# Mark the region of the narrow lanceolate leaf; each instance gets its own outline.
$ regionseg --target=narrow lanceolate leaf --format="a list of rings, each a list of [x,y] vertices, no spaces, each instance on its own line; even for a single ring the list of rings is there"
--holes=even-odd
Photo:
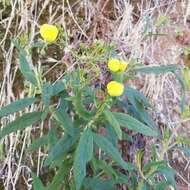
[[[74,177],[76,185],[76,190],[79,190],[81,187],[83,181],[86,175],[86,166],[88,162],[92,159],[93,155],[93,137],[92,133],[90,129],[87,129],[82,135],[80,139],[79,143],[76,150],[74,161]]]
[[[1,108],[0,111],[0,117],[2,117],[13,113],[19,111],[28,106],[36,102],[38,100],[35,98],[23,98],[25,99],[18,100],[6,106]]]
[[[137,68],[131,69],[130,72],[138,72],[145,73],[150,74],[148,73],[156,74],[160,74],[170,72],[175,72],[177,69],[176,65],[172,64],[174,65],[155,66],[149,66]]]
[[[30,113],[27,113],[13,121],[13,122],[10,123],[0,131],[0,139],[9,134],[13,132],[16,132],[18,130],[22,130],[31,125],[35,123],[40,120],[43,112],[34,112]]]
[[[61,125],[61,128],[62,126],[65,131],[66,129],[66,131],[69,135],[74,136],[75,134],[76,128],[75,128],[72,120],[69,116],[64,109],[60,108],[55,112],[55,115],[58,121]]]
[[[120,140],[121,138],[122,140],[122,131],[120,127],[120,125],[113,114],[111,114],[113,113],[107,110],[103,112],[105,113],[104,114],[106,119],[109,123],[114,129]]]
[[[95,190],[116,190],[115,183],[115,181],[110,179],[106,180],[104,180],[96,178],[85,178],[84,182],[84,186],[88,189]]]
[[[56,82],[52,87],[52,95],[54,96],[64,91],[65,89],[65,84],[66,80],[62,79],[62,80]]]
[[[66,167],[62,166],[63,167],[60,167],[56,175],[54,176],[53,180],[50,185],[45,189],[47,190],[61,190],[61,187],[64,182],[65,175],[67,170],[66,171]]]
[[[45,188],[42,183],[40,179],[33,173],[32,172],[33,184],[33,189],[36,190],[45,190]]]
[[[47,83],[45,83],[42,87],[42,100],[45,105],[45,106],[49,106],[51,97],[53,92],[53,89],[51,85]]]
[[[37,86],[37,79],[36,79],[34,71],[30,68],[29,64],[26,58],[26,52],[25,54],[24,50],[21,50],[19,54],[20,69],[26,80],[27,80],[34,85]]]
[[[122,158],[120,153],[117,148],[115,148],[111,142],[110,142],[104,137],[95,133],[93,135],[95,143],[104,151],[116,162],[122,167],[127,170],[131,170],[134,169],[133,165],[130,163],[125,162]]]
[[[125,127],[133,131],[138,132],[144,135],[151,136],[158,136],[158,134],[159,134],[157,129],[153,128],[151,128],[145,125],[139,121],[132,117],[127,114],[123,113],[115,113],[117,112],[113,113],[115,117],[119,123],[122,127]]]
[[[29,151],[33,151],[39,148],[44,145],[48,144],[49,141],[48,136],[49,135],[45,135],[36,140],[29,146],[27,150]]]
[[[70,135],[65,135],[62,137],[60,139],[51,150],[49,154],[48,155],[47,159],[45,161],[44,165],[47,166],[49,165],[58,158],[66,153],[71,150],[71,147],[75,144],[78,139],[78,135],[77,134],[73,137],[69,136]]]

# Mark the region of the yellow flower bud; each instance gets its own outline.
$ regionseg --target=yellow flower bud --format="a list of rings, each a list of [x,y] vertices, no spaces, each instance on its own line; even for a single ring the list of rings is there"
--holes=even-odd
[[[116,72],[119,71],[120,67],[120,61],[117,59],[112,58],[112,60],[111,58],[108,62],[108,67],[112,72]]]
[[[58,32],[59,32],[57,27],[53,25],[47,24],[43,24],[40,28],[40,34],[44,40],[50,43],[54,42],[57,38],[58,34]]]
[[[124,61],[120,61],[120,69],[119,70],[123,72],[125,71],[128,65],[128,63]]]
[[[115,96],[113,97],[120,96],[123,94],[124,90],[124,85],[121,83],[114,81],[112,81],[108,83],[107,86],[107,91],[110,96]]]

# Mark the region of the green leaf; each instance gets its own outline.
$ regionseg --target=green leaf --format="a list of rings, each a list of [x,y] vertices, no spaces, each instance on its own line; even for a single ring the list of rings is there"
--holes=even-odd
[[[134,99],[138,100],[140,102],[146,107],[152,107],[152,106],[147,98],[144,94],[137,90],[129,86],[125,88],[125,94],[131,103],[133,103],[134,106],[135,104]]]
[[[94,136],[94,140],[98,147],[99,147],[104,151],[116,162],[122,167],[127,170],[131,170],[134,169],[134,166],[130,163],[125,162],[122,158],[119,151],[118,150],[118,149],[113,146],[113,144],[104,137],[95,133],[92,135]]]
[[[145,125],[139,121],[132,117],[127,114],[121,113],[115,113],[117,112],[113,113],[115,117],[119,123],[122,127],[125,127],[133,131],[138,132],[144,135],[150,136],[157,137],[159,133],[158,134],[158,130],[151,128]]]
[[[166,179],[172,186],[176,188],[176,190],[178,189],[176,185],[176,182],[175,177],[176,171],[173,169],[169,167],[161,167],[163,168],[159,168],[158,171],[164,174]]]
[[[145,107],[152,107],[148,100],[143,94],[136,90],[130,87],[127,87],[125,90],[125,94],[127,97],[129,101],[134,107],[135,111],[137,111],[141,121],[151,127],[156,127],[155,123],[154,122],[150,117],[146,111],[145,112]]]
[[[79,190],[81,187],[83,181],[86,176],[86,166],[88,162],[92,159],[93,155],[93,137],[92,133],[90,129],[86,129],[83,133],[80,139],[79,143],[77,147],[75,156],[74,161],[74,177],[76,185],[76,190]]]
[[[148,163],[144,165],[143,170],[145,172],[149,172],[147,171],[154,168],[154,170],[157,170],[157,168],[166,166],[166,164],[167,164],[165,160],[161,160],[163,161],[153,161]]]
[[[61,126],[69,135],[74,136],[75,134],[76,128],[74,126],[73,122],[69,116],[66,112],[65,110],[60,107],[55,113],[56,119],[57,117],[58,122],[60,122]]]
[[[122,131],[118,122],[112,113],[113,112],[111,112],[107,110],[105,110],[104,113],[104,115],[106,119],[114,129],[116,133],[120,140],[121,138],[122,140]]]
[[[23,99],[15,101],[16,102],[13,102],[6,106],[1,108],[0,111],[0,117],[7,116],[5,115],[11,114],[15,112],[17,112],[30,105],[36,102],[37,100],[37,98],[23,98]]]
[[[82,97],[82,93],[80,92],[78,92],[77,95],[72,98],[73,100],[73,104],[75,108],[75,110],[79,116],[86,120],[90,120],[93,116],[94,114],[90,111],[87,110],[83,104]]]
[[[26,52],[24,50],[20,50],[19,56],[20,68],[20,69],[22,73],[26,79],[27,80],[34,85],[37,86],[38,83],[34,72],[30,67],[26,58]]]
[[[48,144],[49,141],[48,136],[49,135],[45,135],[36,140],[29,146],[27,150],[29,151],[33,151],[44,145]]]
[[[117,174],[116,171],[115,171],[111,165],[112,164],[107,163],[106,161],[102,160],[93,159],[93,164],[95,168],[95,170],[99,171],[99,169],[102,169],[106,174],[107,172],[108,176],[115,176],[116,178]]]
[[[51,97],[53,93],[53,90],[51,85],[47,83],[45,83],[42,87],[42,100],[45,105],[45,106],[49,106]]]
[[[139,68],[135,68],[128,71],[130,72],[137,72],[149,74],[149,73],[156,74],[161,74],[171,72],[175,72],[177,70],[177,66],[173,64],[174,65],[170,65],[164,66],[166,65],[162,66],[148,66]]]
[[[33,182],[33,186],[34,190],[45,190],[45,188],[40,179],[33,173],[32,174]]]
[[[65,87],[66,79],[62,79],[58,81],[52,86],[52,95],[54,96],[64,91],[65,89]]]
[[[169,183],[167,181],[163,181],[159,182],[157,185],[156,183],[155,190],[162,190],[163,188],[163,190],[167,189],[168,186],[169,188]]]
[[[57,173],[54,177],[52,182],[51,183],[46,189],[49,190],[54,190],[52,189],[57,190],[61,190],[61,187],[64,182],[65,174],[66,176],[65,172],[66,168],[63,166],[60,168],[59,169]]]
[[[113,146],[117,147],[118,141],[118,137],[115,131],[111,125],[110,127],[109,123],[107,126],[106,124],[106,137],[113,145]]]
[[[49,165],[55,160],[66,153],[66,152],[70,151],[72,146],[75,144],[78,139],[78,135],[77,134],[73,137],[69,136],[70,135],[65,135],[59,139],[59,140],[51,150],[46,159],[44,163],[44,166],[48,166]]]
[[[85,178],[84,182],[84,186],[88,189],[93,190],[116,190],[115,183],[115,181],[110,179],[108,180],[103,180],[96,178]]]
[[[22,130],[29,126],[34,124],[35,123],[40,120],[43,112],[33,112],[31,113],[27,113],[13,121],[13,122],[10,123],[0,131],[0,139],[9,134],[13,132],[16,132],[18,130]]]

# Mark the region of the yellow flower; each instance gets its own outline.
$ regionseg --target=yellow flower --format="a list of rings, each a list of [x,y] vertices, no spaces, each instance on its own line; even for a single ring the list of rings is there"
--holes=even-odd
[[[108,67],[112,72],[116,72],[119,71],[120,67],[120,61],[117,59],[113,58],[109,60],[108,63]]]
[[[112,81],[108,83],[107,86],[107,91],[110,96],[121,96],[123,94],[124,90],[124,85],[121,83],[114,81]]]
[[[59,32],[56,26],[48,24],[43,24],[40,28],[40,33],[43,39],[48,42],[51,43],[55,41],[57,39],[58,33]]]
[[[124,61],[120,61],[120,66],[119,70],[123,72],[125,71],[128,65],[128,63]]]

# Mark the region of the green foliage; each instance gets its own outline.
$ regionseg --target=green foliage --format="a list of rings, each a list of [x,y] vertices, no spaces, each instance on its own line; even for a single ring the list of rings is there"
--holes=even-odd
[[[93,135],[91,131],[92,130],[86,129],[83,133],[80,139],[79,143],[77,147],[74,162],[74,166],[73,164],[74,170],[74,175],[76,186],[76,190],[79,190],[82,184],[82,182],[86,175],[86,166],[88,162],[92,159],[93,155]]]
[[[23,99],[13,102],[7,106],[1,108],[0,111],[0,117],[6,116],[15,112],[17,112],[28,106],[29,106],[37,101],[37,99],[35,98],[23,98]]]
[[[22,131],[27,127],[43,121],[50,121],[51,125],[48,131],[45,130],[45,134],[34,140],[28,147],[27,151],[34,151],[41,147],[47,154],[43,167],[54,168],[55,174],[51,182],[43,185],[40,179],[34,174],[32,174],[34,190],[58,190],[62,189],[69,190],[116,190],[118,185],[125,184],[128,189],[155,189],[164,188],[171,184],[175,188],[175,172],[169,167],[164,159],[164,155],[171,147],[176,149],[176,145],[189,143],[183,139],[176,139],[174,144],[169,145],[170,132],[164,131],[163,139],[156,125],[147,112],[148,109],[154,110],[148,99],[141,93],[137,90],[129,86],[125,87],[123,97],[110,97],[106,91],[102,89],[103,97],[99,98],[96,93],[96,84],[92,83],[95,77],[100,77],[101,72],[101,68],[97,62],[103,62],[111,55],[116,53],[112,45],[107,45],[104,41],[97,40],[89,47],[83,44],[76,50],[72,52],[78,64],[74,70],[65,72],[63,77],[54,83],[51,82],[45,78],[42,72],[38,73],[36,68],[29,63],[27,57],[29,51],[25,50],[14,41],[15,46],[19,49],[20,70],[29,85],[28,97],[14,102],[0,109],[0,117],[4,117],[16,112],[22,111],[25,107],[35,104],[39,105],[37,109],[42,109],[37,111],[23,114],[2,128],[0,134],[1,139],[13,132]],[[156,146],[152,147],[151,156],[149,162],[143,165],[144,150],[137,150],[135,163],[130,160],[125,161],[118,147],[118,142],[126,140],[133,144],[133,137],[138,133],[160,140],[163,148],[158,158]],[[153,67],[140,67],[135,63],[129,67],[126,73],[116,73],[114,77],[124,84],[125,80],[129,80],[135,78],[134,72],[161,74],[168,72],[175,72],[177,69],[176,65]],[[37,48],[44,49],[45,45],[33,44],[32,48]],[[164,176],[162,181],[155,180],[158,174]],[[106,133],[101,133],[99,129],[104,129]],[[128,133],[126,128],[135,133]],[[89,67],[91,72],[89,75]]]
[[[157,129],[151,128],[145,125],[139,121],[127,114],[122,113],[118,113],[117,112],[113,113],[113,114],[121,126],[129,129],[133,131],[135,131],[148,136],[158,136],[158,134],[159,134]]]

